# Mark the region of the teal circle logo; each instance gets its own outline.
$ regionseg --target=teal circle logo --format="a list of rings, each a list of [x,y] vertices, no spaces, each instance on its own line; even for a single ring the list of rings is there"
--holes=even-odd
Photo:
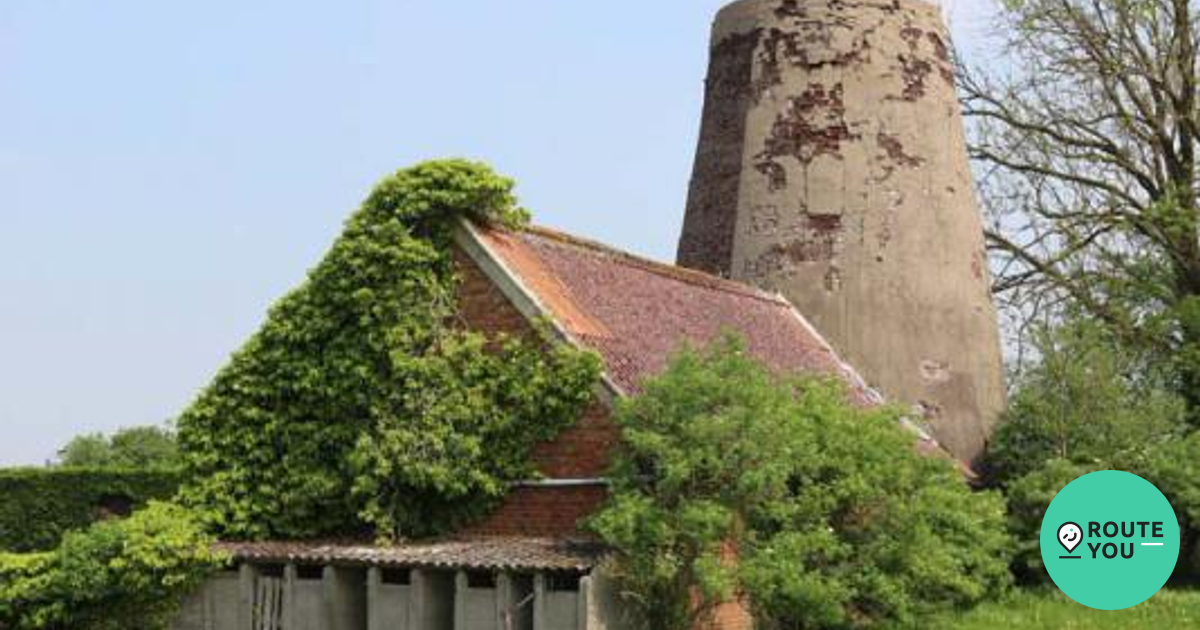
[[[1040,533],[1040,550],[1046,568],[1054,583],[1070,598],[1088,607],[1104,610],[1117,610],[1137,605],[1161,590],[1175,568],[1180,549],[1180,532],[1176,515],[1165,497],[1155,486],[1138,476],[1127,472],[1110,470],[1091,473],[1074,480],[1055,496],[1044,517]]]

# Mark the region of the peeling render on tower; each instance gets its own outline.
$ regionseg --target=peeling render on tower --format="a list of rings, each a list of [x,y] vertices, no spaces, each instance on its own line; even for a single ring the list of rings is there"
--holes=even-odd
[[[721,10],[714,26],[704,114],[678,257],[679,264],[754,284],[784,294],[876,385],[892,399],[920,406],[938,441],[966,461],[977,457],[1004,403],[997,323],[989,290],[981,221],[975,200],[944,26],[937,6],[921,0],[741,0]]]

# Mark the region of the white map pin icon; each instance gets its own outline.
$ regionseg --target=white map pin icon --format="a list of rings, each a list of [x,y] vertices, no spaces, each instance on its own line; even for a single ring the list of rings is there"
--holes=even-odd
[[[1070,553],[1079,546],[1082,540],[1082,529],[1078,524],[1071,522],[1066,522],[1061,525],[1058,530],[1057,535],[1058,540],[1063,547]]]

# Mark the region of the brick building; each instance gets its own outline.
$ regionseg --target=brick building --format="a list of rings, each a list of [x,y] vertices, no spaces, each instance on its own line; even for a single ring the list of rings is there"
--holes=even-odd
[[[996,320],[991,302],[980,218],[973,196],[944,25],[935,4],[921,0],[737,0],[721,11],[714,26],[703,122],[676,267],[640,258],[593,242],[538,227],[516,232],[462,223],[456,233],[454,257],[462,279],[459,296],[462,325],[486,333],[529,334],[535,322],[548,321],[559,341],[599,353],[605,370],[596,401],[577,423],[533,453],[540,478],[518,483],[494,513],[445,539],[395,546],[288,542],[227,545],[240,567],[213,580],[188,601],[177,630],[492,630],[613,630],[630,627],[619,598],[606,576],[604,550],[577,529],[580,519],[595,511],[606,497],[605,471],[619,434],[610,417],[614,401],[636,393],[682,344],[703,345],[728,331],[742,336],[751,355],[776,370],[831,375],[845,381],[854,403],[871,406],[882,399],[792,304],[799,306],[891,399],[914,405],[953,455],[968,461],[979,453],[1004,401]],[[745,607],[730,601],[708,625],[723,630],[751,627]],[[911,424],[920,451],[943,452],[934,438]]]
[[[377,630],[405,627],[413,630],[568,629],[613,630],[628,627],[625,611],[604,572],[604,548],[578,529],[579,520],[595,511],[606,497],[604,474],[619,434],[609,415],[616,399],[638,392],[643,382],[664,368],[671,354],[683,345],[701,346],[730,331],[742,336],[754,357],[780,371],[807,371],[844,379],[855,404],[872,405],[881,399],[789,302],[775,294],[706,274],[644,259],[594,242],[542,228],[514,232],[463,222],[456,232],[454,256],[461,278],[458,297],[461,325],[488,334],[531,335],[535,322],[548,322],[558,341],[594,351],[603,359],[604,371],[596,400],[576,424],[534,450],[539,479],[517,483],[501,506],[486,518],[444,539],[384,547],[364,543],[293,542],[233,543],[224,546],[240,567],[214,579],[187,601],[176,630]],[[712,627],[727,630],[751,627],[745,609],[734,602],[719,609]],[[914,427],[919,449],[937,451],[937,443]]]

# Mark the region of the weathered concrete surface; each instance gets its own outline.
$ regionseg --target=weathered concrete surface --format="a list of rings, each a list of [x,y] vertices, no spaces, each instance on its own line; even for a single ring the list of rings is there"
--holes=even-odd
[[[383,567],[308,567],[243,564],[239,571],[225,571],[214,576],[187,598],[171,626],[172,630],[246,630],[270,627],[285,630],[621,630],[640,626],[605,568],[578,577],[575,587],[567,576],[559,575],[557,589],[551,584],[552,578],[544,572],[490,574],[494,583],[473,585],[466,571],[394,570],[390,578]]]
[[[962,460],[976,458],[1004,402],[997,323],[990,295],[981,223],[967,161],[961,116],[955,95],[945,30],[936,5],[918,0],[741,0],[720,11],[714,27],[704,117],[677,262],[781,292],[793,302],[841,352],[892,400],[921,405],[937,439]]]
[[[451,630],[454,626],[454,621],[456,586],[456,577],[454,573],[443,571],[414,571],[412,585],[413,590],[411,604],[414,610],[414,622],[411,627],[422,630]]]
[[[367,630],[409,630],[412,613],[411,600],[413,596],[412,584],[390,584],[383,581],[383,571],[378,567],[373,567],[368,570],[367,589]]]
[[[324,568],[325,601],[329,622],[326,627],[330,630],[367,630],[367,577],[365,569],[346,567],[331,567]]]
[[[590,574],[582,579],[581,595],[585,597],[587,630],[621,630],[644,627],[643,621],[637,617],[633,607],[622,598],[621,588],[613,578],[614,567],[613,560],[609,559]]]
[[[295,571],[291,570],[292,575],[289,605],[288,611],[293,622],[289,630],[324,630],[330,627],[325,599],[325,585],[323,579],[302,578],[294,578]]]
[[[500,630],[501,624],[499,589],[494,586],[478,587],[469,585],[467,573],[459,572],[456,578],[455,613],[455,630]]]
[[[238,602],[240,583],[238,573],[231,571],[225,571],[212,576],[204,585],[186,598],[172,627],[175,630],[223,630],[236,628],[238,624]]]

